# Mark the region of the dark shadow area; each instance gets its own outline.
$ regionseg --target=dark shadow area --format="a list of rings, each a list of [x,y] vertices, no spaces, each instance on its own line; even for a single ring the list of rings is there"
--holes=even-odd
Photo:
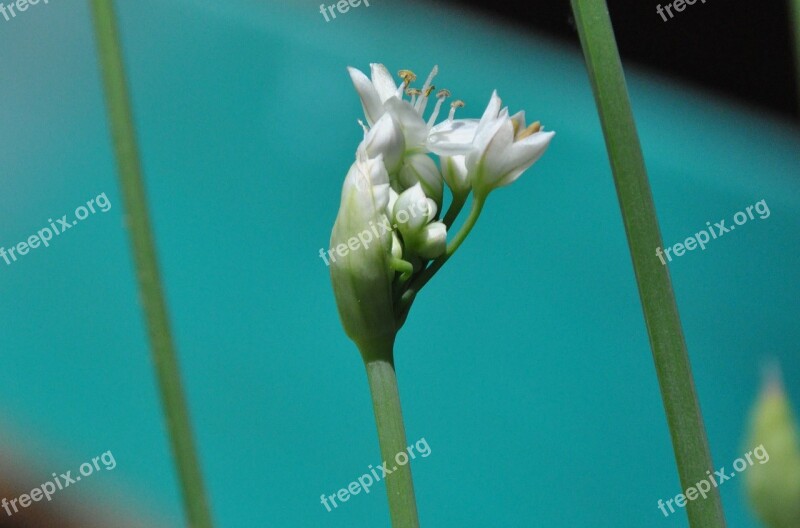
[[[796,119],[800,117],[794,71],[793,49],[788,0],[771,0],[764,2],[745,0],[698,0],[692,5],[684,5],[682,12],[664,8],[670,4],[663,0],[607,0],[623,60],[628,64],[642,65],[750,104],[758,109]],[[481,0],[440,0],[446,3],[457,4],[512,22],[522,29],[550,35],[578,45],[578,39],[568,0],[501,1]],[[662,16],[656,9],[662,7]]]

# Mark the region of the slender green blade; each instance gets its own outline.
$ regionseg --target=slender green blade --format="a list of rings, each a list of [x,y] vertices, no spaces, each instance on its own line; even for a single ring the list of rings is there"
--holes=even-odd
[[[212,528],[212,522],[204,491],[200,469],[195,450],[187,406],[183,393],[179,367],[170,331],[168,314],[159,276],[155,247],[148,217],[145,190],[143,182],[121,50],[112,0],[90,0],[109,119],[118,166],[123,202],[127,217],[133,253],[157,378],[170,439],[180,481],[189,525],[193,528]]]
[[[707,478],[707,471],[713,471],[712,463],[680,321],[667,267],[657,258],[655,251],[663,246],[640,144],[629,100],[623,71],[605,0],[572,0],[572,5],[603,129],[635,273],[681,482],[684,490]],[[715,486],[706,500],[700,499],[687,502],[686,509],[692,528],[716,528],[726,526],[718,492]]]

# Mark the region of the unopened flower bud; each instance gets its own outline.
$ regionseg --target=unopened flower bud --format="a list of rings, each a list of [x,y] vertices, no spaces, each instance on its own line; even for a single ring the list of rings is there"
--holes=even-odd
[[[331,279],[341,320],[346,333],[363,351],[376,342],[393,340],[396,332],[392,298],[392,282],[394,274],[389,265],[392,247],[392,236],[389,231],[378,229],[379,225],[388,223],[385,213],[389,198],[388,176],[380,155],[373,159],[368,158],[364,149],[359,149],[357,160],[348,173],[343,187],[340,207],[331,237],[330,247],[334,249],[330,264]]]
[[[745,472],[745,481],[748,497],[757,515],[767,528],[797,528],[800,524],[800,448],[797,425],[781,382],[776,370],[766,384],[759,399],[752,412],[747,449],[753,449],[757,458],[760,450],[767,454]]]

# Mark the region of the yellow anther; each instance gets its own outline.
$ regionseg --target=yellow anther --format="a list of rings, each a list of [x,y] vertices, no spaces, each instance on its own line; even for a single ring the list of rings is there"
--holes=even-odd
[[[426,89],[424,93],[425,97],[429,97],[431,93],[435,90],[435,86],[431,85],[428,89]]]
[[[410,83],[415,81],[416,80],[416,76],[412,71],[404,69],[402,69],[398,71],[398,76],[404,80],[406,84],[410,84]]]
[[[465,104],[462,100],[456,100],[451,103],[451,107],[454,108],[462,108],[466,105]]]
[[[451,92],[449,90],[445,89],[441,89],[437,94],[437,98],[446,98],[451,96]]]
[[[422,93],[421,90],[420,90],[416,88],[409,88],[406,90],[406,94],[410,96],[418,96]]]
[[[517,135],[515,139],[519,140],[523,139],[541,130],[541,125],[539,121],[536,121],[529,126],[524,130]]]

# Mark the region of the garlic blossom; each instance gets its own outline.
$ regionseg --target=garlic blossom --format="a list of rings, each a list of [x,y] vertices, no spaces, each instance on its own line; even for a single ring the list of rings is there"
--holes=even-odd
[[[370,77],[353,67],[348,70],[364,110],[363,139],[356,149],[356,158],[345,178],[339,210],[332,231],[329,250],[320,249],[320,257],[328,264],[339,314],[346,333],[356,344],[365,364],[382,453],[386,461],[405,449],[406,441],[394,367],[394,345],[397,332],[404,325],[417,294],[460,246],[478,219],[491,190],[512,183],[544,153],[554,133],[542,131],[538,122],[526,127],[524,112],[511,116],[494,92],[481,119],[456,119],[455,112],[465,104],[459,100],[451,102],[448,117],[437,123],[442,106],[451,93],[443,89],[435,93],[436,102],[426,120],[427,105],[436,88],[432,84],[438,70],[436,66],[419,89],[412,86],[417,77],[409,70],[398,71],[399,85],[382,64],[371,64]],[[385,481],[392,526],[419,527],[410,468],[406,464],[387,472]],[[449,233],[469,200],[471,209],[454,234]],[[451,190],[449,200],[445,193],[445,185]]]
[[[452,102],[448,116],[437,123],[442,106],[451,93],[446,88],[436,92],[434,106],[426,120],[426,108],[436,89],[433,83],[439,68],[434,68],[420,88],[411,87],[417,76],[409,70],[399,70],[397,83],[383,64],[371,64],[370,76],[352,67],[347,71],[362,103],[366,124],[360,121],[364,134],[356,159],[345,180],[340,209],[331,238],[330,269],[339,311],[347,333],[358,344],[380,338],[391,339],[404,322],[416,294],[457,248],[472,228],[488,195],[493,189],[510,184],[543,155],[554,134],[542,130],[538,122],[526,127],[524,111],[511,116],[495,91],[480,119],[459,119],[454,113],[465,104],[459,100]],[[472,211],[448,246],[448,232],[471,193]],[[447,200],[444,191],[445,184],[450,190],[450,204],[443,219],[439,217]],[[440,156],[438,164],[432,155]]]

